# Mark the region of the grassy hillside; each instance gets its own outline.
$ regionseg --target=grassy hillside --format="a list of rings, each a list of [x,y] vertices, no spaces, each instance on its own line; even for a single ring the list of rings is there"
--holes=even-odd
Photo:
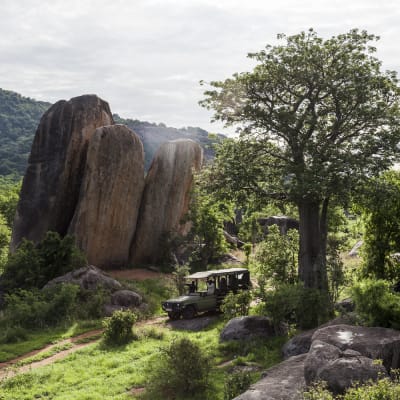
[[[11,91],[0,89],[0,175],[16,174],[20,176],[24,174],[34,134],[42,114],[50,107],[51,103],[42,102],[27,98]]]
[[[24,175],[34,135],[42,114],[52,105],[50,103],[33,100],[11,91],[0,89],[0,175],[7,175],[14,174],[19,177]],[[117,123],[125,124],[135,131],[142,139],[145,151],[145,166],[147,170],[155,152],[163,142],[180,138],[187,138],[195,140],[203,146],[206,158],[213,157],[212,143],[220,140],[224,135],[209,135],[204,129],[191,127],[178,129],[166,126],[162,123],[158,124],[129,119],[124,119],[115,114],[114,118]]]

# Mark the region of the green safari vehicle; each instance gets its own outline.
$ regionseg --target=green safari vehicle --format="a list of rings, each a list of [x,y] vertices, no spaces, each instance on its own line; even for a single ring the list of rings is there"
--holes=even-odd
[[[187,283],[187,294],[162,302],[162,309],[167,312],[170,319],[175,320],[180,319],[181,315],[185,319],[190,319],[194,317],[199,313],[210,311],[218,311],[221,304],[226,295],[230,292],[236,293],[239,290],[247,290],[251,287],[250,278],[250,272],[245,268],[231,268],[225,269],[196,272],[185,277]]]

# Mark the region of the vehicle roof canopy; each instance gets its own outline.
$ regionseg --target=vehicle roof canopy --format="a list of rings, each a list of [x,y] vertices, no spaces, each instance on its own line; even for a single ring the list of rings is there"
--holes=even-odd
[[[216,276],[229,275],[238,274],[246,272],[248,272],[248,269],[244,268],[228,268],[230,269],[225,269],[213,270],[196,272],[196,273],[189,275],[184,278],[188,279],[204,279]]]

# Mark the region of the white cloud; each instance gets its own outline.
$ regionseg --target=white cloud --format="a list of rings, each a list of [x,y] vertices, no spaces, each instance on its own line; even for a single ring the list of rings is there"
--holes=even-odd
[[[0,6],[2,21],[0,28],[0,87],[17,91],[24,95],[53,102],[63,98],[68,98],[84,93],[97,93],[109,102],[113,111],[127,117],[164,122],[171,126],[198,125],[215,131],[221,127],[209,127],[210,113],[197,106],[203,92],[198,81],[223,79],[235,72],[249,69],[252,65],[246,57],[247,52],[260,50],[266,44],[276,43],[276,34],[281,32],[291,34],[313,27],[322,35],[329,36],[347,31],[355,26],[382,36],[378,54],[387,68],[399,70],[399,51],[397,44],[400,28],[398,24],[400,8],[396,1],[349,0],[304,0],[300,2],[292,0],[269,1],[263,0],[119,0],[108,1],[102,0],[2,0]]]

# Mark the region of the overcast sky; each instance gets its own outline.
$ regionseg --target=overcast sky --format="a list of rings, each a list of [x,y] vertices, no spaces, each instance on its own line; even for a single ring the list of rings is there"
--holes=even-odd
[[[356,27],[381,36],[378,46],[378,56],[383,62],[384,68],[400,71],[400,1],[393,0],[213,0],[0,0],[0,87],[40,100],[53,102],[87,93],[95,93],[109,102],[112,110],[123,117],[165,123],[173,127],[200,126],[208,130],[223,132],[219,125],[210,124],[211,113],[198,106],[203,90],[198,81],[220,80],[228,77],[233,73],[251,69],[252,63],[245,57],[248,52],[261,50],[266,44],[274,44],[278,33],[294,34],[312,27],[322,36],[327,37],[345,32]]]

